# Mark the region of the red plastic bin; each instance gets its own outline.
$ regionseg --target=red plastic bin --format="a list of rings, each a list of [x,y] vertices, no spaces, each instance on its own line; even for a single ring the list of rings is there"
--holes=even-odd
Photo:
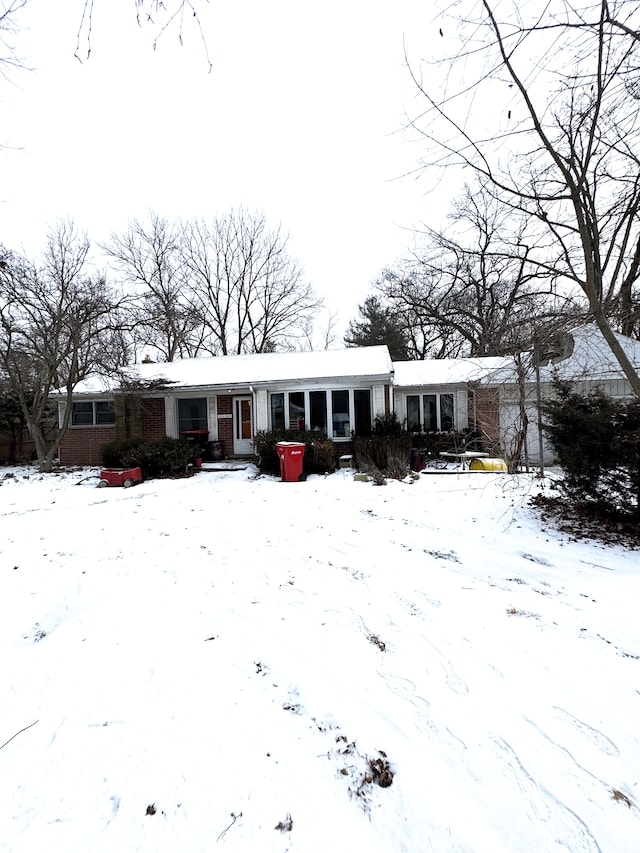
[[[100,473],[100,478],[99,487],[114,486],[120,486],[127,488],[142,481],[142,474],[140,466],[134,468],[110,468],[102,469]]]
[[[306,445],[304,443],[285,441],[281,441],[276,443],[276,448],[280,461],[282,482],[297,482],[303,479],[303,462],[305,449]]]

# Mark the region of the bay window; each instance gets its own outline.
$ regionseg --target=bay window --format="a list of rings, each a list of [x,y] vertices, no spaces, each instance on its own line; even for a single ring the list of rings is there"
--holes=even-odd
[[[270,425],[272,430],[288,429],[311,430],[326,432],[329,438],[342,439],[349,439],[353,431],[359,435],[370,435],[372,426],[371,393],[370,389],[336,389],[332,390],[313,390],[270,393]]]

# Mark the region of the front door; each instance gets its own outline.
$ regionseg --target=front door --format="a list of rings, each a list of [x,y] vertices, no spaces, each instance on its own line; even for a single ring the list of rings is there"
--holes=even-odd
[[[235,397],[233,403],[233,433],[234,437],[233,446],[233,452],[237,455],[253,455],[253,446],[252,442],[253,434],[252,401],[252,397],[242,397]]]

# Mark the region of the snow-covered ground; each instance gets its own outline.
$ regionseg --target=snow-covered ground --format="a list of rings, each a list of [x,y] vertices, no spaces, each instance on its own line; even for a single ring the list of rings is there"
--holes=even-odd
[[[398,853],[598,851],[636,853],[640,848],[640,559],[637,552],[570,539],[545,526],[526,502],[540,484],[532,478],[489,474],[423,475],[415,483],[354,483],[351,470],[288,484],[248,467],[243,471],[202,472],[189,479],[148,481],[130,489],[97,487],[97,468],[43,476],[30,467],[0,470],[0,850],[23,853],[271,851]]]

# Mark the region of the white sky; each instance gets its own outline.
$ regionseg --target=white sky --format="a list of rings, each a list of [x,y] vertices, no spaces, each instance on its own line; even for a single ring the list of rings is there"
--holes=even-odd
[[[400,178],[415,168],[422,147],[403,130],[405,111],[416,112],[415,90],[404,62],[404,41],[412,57],[429,56],[439,36],[427,4],[414,0],[399,0],[393,4],[360,0],[316,4],[287,1],[199,4],[213,70],[209,75],[199,34],[190,26],[180,49],[175,27],[152,49],[156,27],[137,28],[133,0],[95,0],[91,59],[81,64],[73,55],[84,0],[53,4],[44,0],[31,0],[23,19],[27,28],[15,43],[32,70],[0,84],[2,142],[20,149],[0,152],[0,239],[8,246],[33,252],[41,246],[46,227],[59,216],[71,215],[96,243],[151,208],[170,219],[223,212],[235,204],[263,210],[271,224],[281,223],[290,236],[290,249],[332,308],[339,308],[343,324],[354,316],[379,271],[406,251],[412,241],[411,228],[447,209],[448,193],[432,194],[428,179]]]

